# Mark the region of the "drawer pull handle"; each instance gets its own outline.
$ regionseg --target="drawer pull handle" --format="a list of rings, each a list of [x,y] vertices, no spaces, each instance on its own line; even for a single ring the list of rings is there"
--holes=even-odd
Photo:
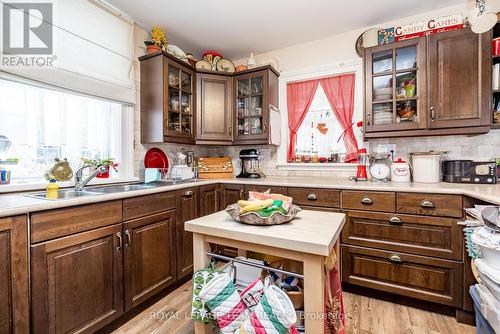
[[[426,208],[435,208],[435,204],[431,201],[427,200],[425,200],[420,203],[420,205],[421,207]]]
[[[190,197],[193,196],[194,192],[193,194],[193,191],[189,190],[187,192],[186,190],[184,194],[186,197]]]
[[[399,255],[393,254],[389,256],[389,260],[394,263],[401,263],[403,262],[402,258]]]
[[[364,204],[369,205],[373,204],[373,200],[372,199],[368,197],[365,197],[361,199],[361,203]]]
[[[126,248],[130,247],[131,241],[131,236],[129,231],[128,228],[125,232],[126,238],[125,248]]]
[[[402,220],[398,217],[394,216],[389,219],[389,223],[392,225],[400,225],[402,224]]]
[[[313,193],[309,193],[307,197],[308,201],[309,200],[315,201],[319,199],[318,198],[317,194]]]

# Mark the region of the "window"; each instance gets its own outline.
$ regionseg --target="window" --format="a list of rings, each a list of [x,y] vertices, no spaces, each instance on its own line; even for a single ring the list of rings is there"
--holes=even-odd
[[[330,162],[337,162],[339,154],[343,156],[346,152],[343,139],[339,139],[344,131],[332,110],[326,95],[321,85],[319,85],[312,102],[302,123],[297,132],[297,138],[295,148],[295,156],[297,161],[312,160],[314,157],[314,162],[320,162],[315,159],[324,158],[329,159]]]
[[[0,79],[0,134],[10,139],[12,144],[9,150],[0,154],[0,159],[19,158],[17,165],[10,166],[13,180],[22,179],[32,182],[39,182],[56,158],[67,158],[74,172],[78,167],[82,158],[114,158],[119,165],[118,172],[112,171],[111,176],[115,178],[131,177],[133,162],[126,150],[132,150],[131,144],[132,140],[131,121],[132,107],[124,104],[43,87],[8,80]]]

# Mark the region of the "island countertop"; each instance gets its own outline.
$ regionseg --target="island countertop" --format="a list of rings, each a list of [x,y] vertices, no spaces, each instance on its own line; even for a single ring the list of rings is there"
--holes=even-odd
[[[265,226],[259,226],[243,224],[235,221],[224,211],[219,212],[189,221],[185,223],[185,230],[191,232],[224,238],[228,238],[233,240],[269,246],[287,250],[323,256],[329,256],[336,242],[340,236],[341,231],[345,222],[345,214],[326,212],[304,210],[299,212],[296,218],[290,222],[281,225]]]

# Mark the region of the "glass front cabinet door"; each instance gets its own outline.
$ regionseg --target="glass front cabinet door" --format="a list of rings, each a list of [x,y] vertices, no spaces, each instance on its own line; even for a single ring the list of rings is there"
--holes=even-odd
[[[272,70],[269,68],[236,76],[234,82],[235,102],[234,137],[234,142],[240,144],[267,144],[269,125],[269,109],[270,105],[278,107],[277,102],[277,89],[278,75]]]
[[[366,132],[387,132],[425,128],[427,121],[425,99],[422,94],[425,90],[425,36],[405,41],[371,48],[366,50],[365,59],[366,83],[366,102],[365,124]]]
[[[169,59],[165,64],[164,71],[166,75],[166,83],[164,83],[165,94],[164,117],[164,136],[168,139],[184,143],[194,143],[194,115],[193,102],[194,72],[191,70]]]

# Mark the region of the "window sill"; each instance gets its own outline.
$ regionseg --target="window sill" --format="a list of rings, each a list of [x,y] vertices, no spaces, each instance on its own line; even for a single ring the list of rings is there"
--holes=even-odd
[[[21,179],[19,180],[13,179],[10,184],[6,185],[0,185],[0,194],[7,193],[28,191],[45,190],[48,181],[38,180],[33,180],[25,181]],[[117,183],[127,183],[140,181],[140,178],[136,177],[131,177],[127,178],[113,178],[103,179],[95,178],[89,182],[86,186],[101,185],[109,185]],[[58,184],[61,188],[65,188],[74,187],[74,181],[66,181],[64,182],[58,182]]]
[[[323,171],[327,170],[336,171],[334,170],[351,171],[355,171],[357,166],[356,164],[348,163],[283,163],[281,164],[277,164],[276,167],[279,170],[292,171],[297,170],[301,171],[310,170],[315,171],[319,170]]]

